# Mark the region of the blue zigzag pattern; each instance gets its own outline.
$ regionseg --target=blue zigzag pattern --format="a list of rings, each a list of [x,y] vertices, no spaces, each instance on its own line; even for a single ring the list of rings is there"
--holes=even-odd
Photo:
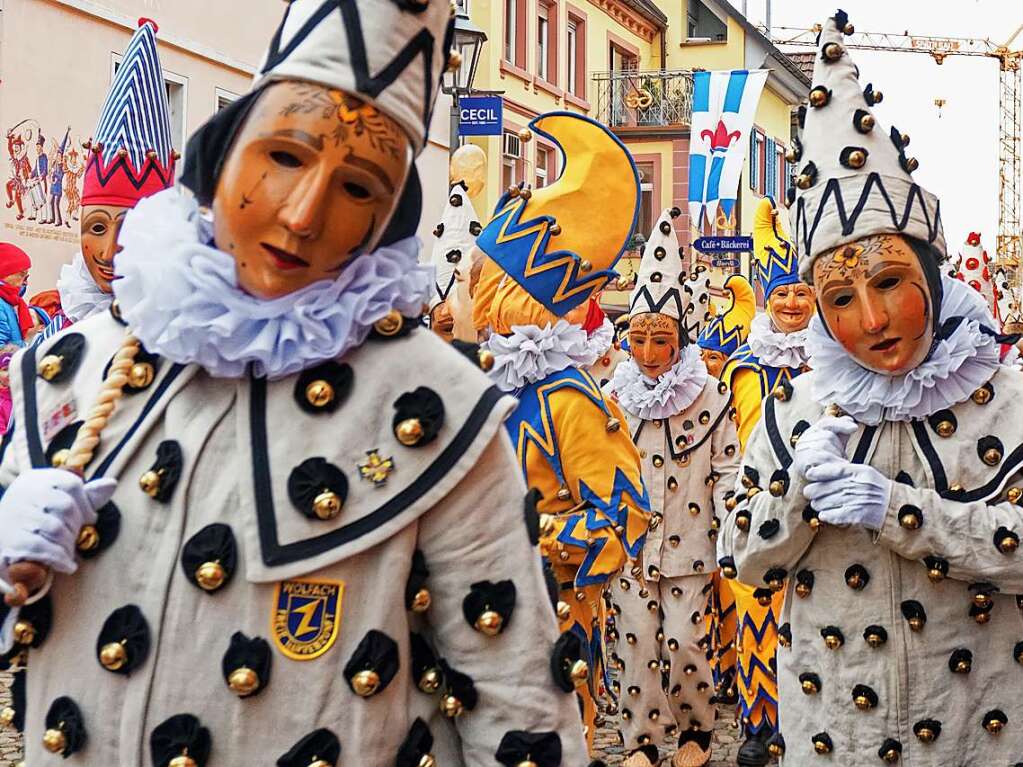
[[[139,169],[145,165],[147,152],[154,151],[165,166],[169,165],[173,151],[167,94],[157,49],[156,37],[150,24],[144,23],[135,33],[125,53],[103,107],[93,142],[103,145],[104,155],[108,158],[121,147],[128,151],[133,167]]]
[[[762,399],[767,397],[782,379],[791,380],[799,375],[802,371],[797,368],[777,367],[762,364],[757,356],[753,354],[747,342],[739,347],[726,363],[721,378],[731,387],[735,372],[741,369],[749,370],[757,374],[760,384]]]

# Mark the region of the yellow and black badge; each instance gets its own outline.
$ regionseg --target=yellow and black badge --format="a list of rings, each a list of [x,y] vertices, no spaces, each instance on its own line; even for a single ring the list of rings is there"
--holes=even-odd
[[[312,660],[326,653],[335,642],[339,630],[344,584],[332,581],[282,581],[278,584],[272,623],[272,634],[279,650],[286,656],[295,660]]]

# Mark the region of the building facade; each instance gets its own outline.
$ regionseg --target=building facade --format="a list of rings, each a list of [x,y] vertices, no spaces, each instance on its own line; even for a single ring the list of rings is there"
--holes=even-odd
[[[676,226],[686,250],[699,234],[690,224],[687,213],[690,130],[694,70],[767,69],[771,70],[760,101],[733,221],[717,221],[719,232],[750,233],[755,199],[769,194],[783,205],[791,171],[783,156],[790,142],[793,109],[803,100],[811,84],[805,75],[727,0],[466,0],[471,20],[488,34],[473,87],[504,92],[504,131],[501,137],[472,138],[488,153],[488,185],[474,203],[478,211],[491,211],[503,189],[521,180],[539,187],[557,178],[557,151],[539,136],[523,143],[518,133],[533,117],[550,110],[577,111],[612,127],[632,153],[641,174],[641,208],[636,232],[645,237],[665,207],[677,206],[684,211]],[[612,310],[625,306],[624,295],[605,291],[605,304]],[[625,274],[638,268],[638,253],[622,260],[618,270]],[[727,270],[712,270],[714,285],[722,283]],[[738,268],[749,277],[748,254]]]
[[[54,287],[61,265],[70,261],[78,247],[79,225],[75,203],[86,161],[82,144],[90,138],[122,53],[141,17],[151,18],[159,24],[158,43],[170,105],[174,146],[183,153],[189,135],[216,111],[248,91],[255,71],[285,8],[278,0],[0,0],[0,121],[6,142],[3,203],[0,207],[0,239],[19,245],[34,259],[28,295]],[[429,145],[419,160],[420,174],[424,178],[446,179],[448,148],[447,116],[450,103],[441,98]],[[19,180],[23,189],[19,207],[14,174],[39,167],[42,154],[52,175],[58,155],[64,167],[60,200],[56,203],[61,219],[36,213],[40,196],[49,211],[51,186],[39,184],[35,176]],[[427,192],[421,236],[429,234],[441,212],[447,191],[443,182]]]

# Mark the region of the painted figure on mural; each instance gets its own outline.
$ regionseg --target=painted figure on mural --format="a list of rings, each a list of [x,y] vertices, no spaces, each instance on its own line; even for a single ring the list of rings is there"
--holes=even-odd
[[[82,154],[72,141],[65,152],[63,161],[64,177],[62,185],[62,190],[67,201],[67,206],[65,226],[71,228],[71,221],[78,221],[80,217],[79,213],[81,204],[81,193],[79,187],[79,182],[85,171],[86,164]]]
[[[443,71],[458,59],[450,49],[455,20],[449,4],[360,0],[339,4],[296,0],[289,3],[250,93],[214,115],[190,140],[181,186],[148,196],[126,215],[113,265],[115,304],[16,358],[12,378],[16,424],[1,459],[0,576],[14,583],[2,635],[16,657],[30,651],[24,719],[28,763],[71,757],[84,763],[200,767],[226,757],[231,763],[334,767],[343,764],[464,767],[488,764],[576,767],[588,764],[573,685],[589,675],[577,637],[559,632],[537,549],[540,519],[524,506],[528,493],[503,425],[517,403],[422,325],[433,271],[418,261],[422,192],[416,169]],[[153,26],[146,22],[136,35],[142,51],[119,121],[153,106],[160,80]],[[167,173],[173,169],[169,138],[130,169]],[[371,84],[365,80],[366,51],[389,65]],[[39,531],[51,512],[61,528],[50,539]],[[125,158],[116,153],[98,160],[104,171]],[[40,562],[56,570],[49,584]]]
[[[630,297],[629,345],[631,357],[619,364],[605,390],[624,412],[628,431],[640,451],[644,481],[650,497],[652,520],[638,564],[612,582],[609,592],[615,614],[613,663],[619,668],[613,687],[621,716],[620,735],[627,753],[623,767],[652,767],[661,763],[658,748],[666,739],[671,750],[670,767],[699,767],[709,762],[716,714],[710,635],[705,617],[711,597],[717,530],[738,471],[739,453],[727,386],[710,375],[684,325],[697,298],[685,286],[685,269],[672,222],[680,209],[665,209],[646,242],[635,288]]]
[[[49,157],[46,151],[44,134],[40,130],[37,136],[35,145],[36,155],[28,181],[28,189],[31,211],[28,220],[43,224],[48,223],[47,219],[48,211]]]
[[[64,166],[64,155],[67,149],[70,138],[70,127],[66,132],[60,145],[53,144],[51,152],[51,169],[50,173],[48,222],[56,227],[64,226],[64,221],[61,208],[63,196],[63,189],[65,173]]]
[[[562,636],[559,644],[589,672],[566,675],[558,683],[566,693],[576,689],[590,745],[597,729],[598,709],[611,681],[603,642],[606,623],[605,588],[641,551],[650,517],[638,451],[623,425],[625,416],[585,369],[596,359],[583,325],[590,314],[588,300],[607,284],[635,226],[639,194],[638,174],[629,152],[606,127],[577,114],[555,113],[536,118],[529,128],[563,149],[563,169],[555,182],[536,190],[522,184],[510,188],[497,204],[496,213],[476,242],[487,256],[473,303],[475,327],[489,336],[486,345],[495,358],[490,376],[501,390],[514,394],[520,402],[505,424],[532,495],[531,507],[539,511],[538,551],[546,560]],[[559,255],[554,268],[542,271],[528,268],[535,253]],[[604,211],[601,227],[592,226],[592,210]]]
[[[25,219],[24,198],[27,193],[28,182],[32,172],[32,165],[27,156],[27,145],[25,131],[26,126],[24,122],[8,131],[6,136],[9,159],[9,176],[6,186],[7,199],[6,208],[17,207],[17,220]],[[29,131],[28,136],[35,132]]]
[[[1023,473],[1019,403],[1023,397],[1023,377],[1000,362],[1011,337],[999,336],[990,308],[975,289],[942,273],[946,252],[938,199],[913,180],[918,161],[907,154],[908,135],[882,127],[871,109],[879,100],[871,83],[864,88],[844,40],[850,21],[841,10],[822,25],[813,80],[822,96],[808,112],[796,153],[800,169],[790,211],[801,276],[818,290],[819,310],[807,333],[811,372],[783,383],[747,442],[737,504],[723,526],[719,550],[722,572],[766,591],[786,594],[776,658],[782,720],[769,748],[787,764],[804,766],[825,758],[842,765],[895,764],[922,766],[1018,764],[1023,749],[1023,708],[1017,689],[1023,653],[1020,616]]]

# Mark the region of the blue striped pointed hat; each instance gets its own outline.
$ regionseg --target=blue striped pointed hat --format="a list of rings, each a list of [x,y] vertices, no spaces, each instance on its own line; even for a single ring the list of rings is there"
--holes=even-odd
[[[177,155],[172,145],[168,98],[156,42],[157,24],[149,19],[139,19],[139,25],[126,50],[102,109],[97,129],[87,148],[91,150],[85,174],[82,205],[112,205],[132,208],[143,198],[172,186]]]

